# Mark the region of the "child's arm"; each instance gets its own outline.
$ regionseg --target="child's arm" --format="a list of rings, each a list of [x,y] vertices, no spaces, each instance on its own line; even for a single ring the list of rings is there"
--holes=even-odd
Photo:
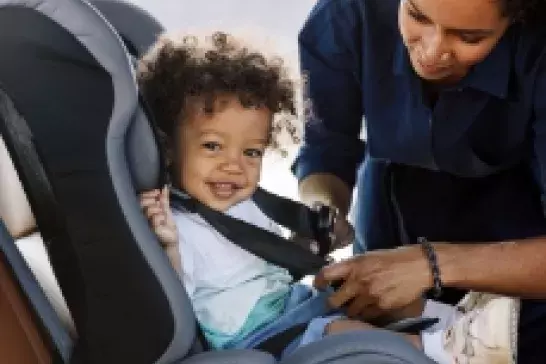
[[[170,207],[169,200],[169,189],[166,187],[161,190],[158,189],[145,192],[140,195],[140,202],[144,213],[148,219],[151,226],[157,236],[174,269],[179,273],[181,272],[181,257],[179,249],[179,244],[178,233]]]

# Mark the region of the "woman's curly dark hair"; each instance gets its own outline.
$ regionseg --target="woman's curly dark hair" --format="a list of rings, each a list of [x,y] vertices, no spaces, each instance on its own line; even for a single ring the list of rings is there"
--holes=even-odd
[[[515,21],[534,27],[546,27],[546,0],[499,0],[504,14],[505,15],[511,18]]]
[[[268,57],[262,52],[254,49],[232,36],[222,32],[216,32],[209,36],[203,37],[191,35],[175,35],[165,34],[161,36],[155,45],[140,61],[138,67],[137,78],[141,92],[153,113],[159,128],[168,145],[172,145],[172,137],[178,123],[188,117],[196,103],[207,113],[213,113],[215,101],[221,96],[236,96],[244,107],[266,107],[277,117],[272,129],[271,145],[278,148],[278,142],[275,136],[285,130],[296,141],[297,122],[295,94],[295,83],[289,76],[288,69],[280,57]]]

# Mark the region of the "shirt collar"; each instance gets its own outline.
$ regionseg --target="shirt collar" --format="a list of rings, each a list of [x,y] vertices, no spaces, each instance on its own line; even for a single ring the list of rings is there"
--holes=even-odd
[[[507,98],[512,66],[512,56],[513,32],[509,29],[490,53],[484,60],[472,68],[470,72],[460,82],[456,88],[467,87],[482,91],[499,98]],[[393,71],[395,75],[401,75],[413,71],[407,49],[400,38],[395,49],[393,61]]]

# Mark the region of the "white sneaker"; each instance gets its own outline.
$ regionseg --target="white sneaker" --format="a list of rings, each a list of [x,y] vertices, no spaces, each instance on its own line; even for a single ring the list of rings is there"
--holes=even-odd
[[[499,295],[473,292],[469,292],[456,307],[463,314],[451,326],[446,329],[443,342],[445,351],[453,358],[453,363],[460,364],[515,364],[517,352],[517,335],[519,316],[519,299]]]

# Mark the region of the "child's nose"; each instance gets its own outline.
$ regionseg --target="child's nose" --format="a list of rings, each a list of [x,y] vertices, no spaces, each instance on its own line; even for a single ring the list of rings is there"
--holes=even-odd
[[[230,173],[242,173],[243,171],[242,160],[242,156],[238,153],[228,153],[224,162],[221,167],[223,171]]]

